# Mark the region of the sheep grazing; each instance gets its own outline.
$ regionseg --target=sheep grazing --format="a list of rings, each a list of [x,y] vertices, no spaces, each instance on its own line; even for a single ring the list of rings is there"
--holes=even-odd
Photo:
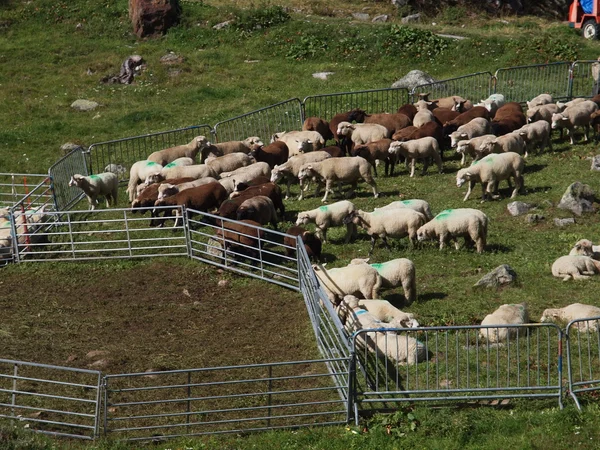
[[[556,309],[545,309],[540,319],[540,322],[545,323],[552,322],[558,322],[565,325],[572,321],[585,319],[589,319],[572,325],[581,332],[597,332],[599,328],[600,312],[600,308],[596,306],[578,303],[574,303],[565,307]]]
[[[344,225],[344,220],[355,208],[354,204],[346,199],[329,205],[321,206],[312,210],[304,211],[299,213],[296,222],[296,226],[305,225],[311,223],[315,223],[316,227],[316,236],[324,242],[327,242],[327,230],[333,226],[340,226]],[[352,223],[346,224],[347,232],[345,238],[345,243],[348,243],[356,234],[356,226]]]
[[[552,95],[548,94],[540,94],[532,99],[532,100],[526,102],[527,105],[527,109],[531,109],[540,106],[548,104],[552,104],[554,101]]]
[[[251,154],[256,162],[266,162],[272,170],[277,165],[285,164],[289,158],[289,150],[287,144],[282,141],[277,141],[265,146],[256,146],[252,148]]]
[[[454,149],[459,141],[473,139],[471,138],[482,136],[491,133],[491,127],[490,123],[487,119],[479,117],[480,118],[475,118],[468,123],[459,127],[456,131],[450,134],[451,143],[451,147]]]
[[[486,134],[488,135],[479,136],[469,140],[459,141],[456,147],[456,153],[461,154],[461,160],[460,164],[462,168],[466,163],[467,156],[471,157],[473,161],[479,160],[483,155],[483,150],[481,150],[482,146],[487,142],[496,139],[496,136],[492,134]]]
[[[579,255],[588,256],[596,260],[600,260],[600,246],[593,245],[592,241],[587,239],[578,240],[568,255]]]
[[[289,132],[277,133],[272,137],[271,142],[281,141],[285,143],[288,147],[290,157],[293,156],[304,153],[308,153],[317,150],[319,150],[325,146],[325,140],[317,131],[291,131]]]
[[[206,158],[205,163],[208,167],[210,167],[217,176],[225,172],[231,172],[240,168],[248,166],[256,162],[253,157],[243,153],[233,153],[218,157],[212,156]]]
[[[283,242],[286,247],[286,255],[290,257],[294,256],[296,245],[296,237],[301,237],[303,245],[309,258],[317,262],[321,262],[322,246],[322,241],[313,233],[300,226],[291,226],[286,231],[286,235]]]
[[[560,113],[554,114],[552,116],[552,129],[567,129],[571,145],[575,144],[574,133],[575,128],[580,127],[584,128],[584,140],[587,142],[589,138],[589,131],[591,120],[591,114],[598,110],[597,104],[591,101],[584,101],[569,107]]]
[[[217,228],[215,237],[225,251],[232,251],[255,258],[259,256],[259,241],[265,237],[260,224],[251,220],[243,220],[238,222],[222,221],[222,228]]]
[[[386,248],[391,249],[386,237],[398,238],[409,237],[410,241],[413,246],[417,243],[417,230],[426,223],[426,219],[424,215],[409,208],[379,210],[369,213],[359,210],[352,211],[344,220],[344,224],[353,223],[362,228],[368,233],[371,238],[371,247],[369,251],[369,256],[373,252],[377,239],[381,238]]]
[[[370,299],[375,299],[379,298],[379,291],[382,285],[382,280],[376,269],[372,268],[367,264],[359,264],[326,270],[321,264],[313,265],[315,273],[331,302],[336,305],[347,295],[362,295],[363,298]]]
[[[487,118],[489,121],[490,117],[489,111],[485,107],[481,106],[474,106],[474,107],[462,113],[454,119],[443,124],[443,132],[444,136],[449,136],[453,132],[457,130],[459,126],[465,125],[473,119],[479,117]]]
[[[429,163],[429,158],[433,158],[437,165],[439,173],[442,173],[442,161],[440,155],[440,150],[438,142],[434,137],[425,137],[405,142],[391,142],[389,150],[389,154],[403,156],[406,160],[406,165],[411,164],[411,168],[410,177],[414,177],[415,165],[416,160],[424,160],[424,167],[422,172],[422,176],[426,174]]]
[[[118,179],[117,175],[111,172],[105,172],[95,175],[85,176],[78,174],[74,174],[69,181],[69,186],[76,186],[83,190],[90,205],[90,210],[95,210],[98,203],[96,198],[99,196],[104,196],[106,200],[106,205],[108,209],[111,203],[116,207],[118,196]]]
[[[349,138],[351,142],[351,146],[364,145],[374,141],[376,141],[390,137],[391,135],[385,126],[377,124],[366,124],[364,123],[352,124],[348,122],[342,122],[338,125],[337,134],[339,138],[341,136]]]
[[[323,138],[326,142],[334,138],[333,134],[329,126],[329,122],[318,117],[307,117],[303,123],[302,131],[315,131],[319,133]]]
[[[508,102],[498,109],[494,117],[491,122],[492,133],[497,136],[501,136],[513,132],[526,124],[526,118],[522,111],[521,105],[516,102]]]
[[[383,161],[385,165],[385,174],[387,177],[389,169],[389,176],[393,175],[396,157],[389,154],[389,147],[392,142],[392,139],[383,139],[378,141],[374,141],[365,145],[355,146],[351,152],[351,156],[360,156],[367,160],[372,166],[376,177],[377,176],[376,165],[376,161]]]
[[[252,220],[261,224],[262,225],[271,224],[276,231],[278,228],[277,224],[278,222],[278,218],[273,201],[268,196],[255,196],[244,200],[237,210],[237,220]]]
[[[271,173],[271,182],[276,182],[283,178],[286,178],[287,186],[286,199],[288,199],[290,195],[290,190],[291,184],[294,179],[298,179],[299,169],[305,164],[311,162],[319,162],[331,157],[327,152],[321,151],[317,151],[306,154],[296,156],[291,158],[284,164],[275,166]],[[303,193],[304,187],[300,181],[300,193],[299,200],[303,199]]]
[[[220,178],[226,178],[231,177],[235,178],[239,182],[248,182],[260,176],[271,177],[271,169],[268,163],[264,162],[257,162],[247,166],[239,168],[233,171],[227,172],[223,172],[220,174]]]
[[[424,200],[418,199],[411,199],[405,200],[395,201],[384,206],[379,208],[375,208],[375,211],[400,208],[409,208],[414,210],[424,215],[427,221],[431,220],[433,216],[431,212],[430,206],[428,202]]]
[[[240,153],[249,154],[251,150],[254,146],[263,146],[264,144],[258,136],[252,136],[240,141],[228,141],[220,143],[211,144],[209,143],[202,149],[200,162],[203,163],[208,156],[212,154],[213,156],[218,157],[234,153]]]
[[[372,187],[374,197],[376,198],[380,195],[377,190],[377,186],[371,174],[371,166],[368,161],[361,157],[343,157],[326,159],[320,162],[307,163],[301,167],[297,177],[301,180],[317,177],[318,182],[325,182],[325,193],[322,202],[326,202],[330,192],[333,192],[333,184],[337,183],[339,188],[342,182],[351,183],[353,195],[360,178]]]
[[[600,272],[600,261],[597,261],[588,256],[578,255],[567,255],[559,258],[553,263],[551,271],[553,276],[564,279],[562,281],[567,281],[571,279],[578,280],[583,280],[588,279],[592,276]]]
[[[527,110],[526,114],[528,123],[533,123],[539,121],[545,121],[549,124],[553,123],[552,122],[552,114],[560,113],[563,109],[555,104],[551,103],[532,108]]]
[[[481,323],[481,327],[479,333],[480,337],[490,343],[499,343],[504,342],[519,335],[526,334],[528,328],[516,325],[522,325],[529,322],[527,306],[524,302],[520,304],[503,304],[492,313],[487,315]],[[504,326],[500,329],[491,327],[500,325]]]
[[[551,130],[551,125],[545,121],[539,121],[531,123],[525,125],[519,129],[513,132],[521,136],[525,143],[525,158],[528,154],[534,147],[539,146],[540,151],[542,151],[547,147],[552,151]]]
[[[505,98],[502,94],[491,94],[488,98],[484,100],[482,99],[480,103],[475,106],[482,106],[486,108],[490,112],[490,116],[493,117],[498,109],[506,103]]]
[[[406,258],[399,258],[382,263],[369,264],[377,270],[382,279],[382,288],[395,288],[402,285],[407,304],[410,304],[416,300],[417,293],[416,288],[416,271],[413,262]],[[367,264],[369,259],[362,259],[358,258],[352,260],[350,264]],[[387,322],[389,320],[379,319]]]
[[[363,299],[359,301],[359,306],[365,309],[380,321],[388,323],[390,327],[397,328],[417,328],[421,325],[415,318],[414,314],[404,312],[394,306],[388,300],[372,299]]]
[[[464,183],[469,182],[468,189],[463,201],[468,199],[475,184],[480,182],[482,186],[482,200],[485,201],[488,195],[494,198],[500,198],[497,194],[498,185],[500,181],[507,180],[510,186],[510,178],[514,178],[515,186],[510,198],[515,198],[518,192],[522,191],[524,182],[523,180],[524,160],[521,156],[513,152],[506,153],[488,155],[479,161],[474,162],[470,167],[461,169],[457,172],[456,179],[457,187],[461,188]]]
[[[512,152],[526,155],[526,144],[524,139],[516,131],[494,138],[496,139],[488,140],[480,145],[480,155],[488,155],[494,153],[503,153]]]
[[[154,152],[149,155],[147,159],[148,160],[164,166],[181,157],[188,157],[194,160],[199,151],[211,144],[205,136],[197,136],[191,140],[188,144],[172,147]]]
[[[209,177],[199,179],[179,184],[173,184],[168,182],[160,183],[158,187],[158,196],[156,200],[159,200],[176,194],[187,189],[193,188],[199,186],[213,182],[219,182],[215,178]]]
[[[389,136],[406,127],[412,125],[412,119],[406,115],[401,113],[390,114],[386,113],[382,113],[380,114],[376,114],[366,115],[364,122],[365,124],[370,123],[378,124],[384,126],[388,130]]]
[[[476,244],[476,249],[478,253],[482,253],[485,248],[487,238],[488,224],[488,217],[481,211],[469,208],[459,208],[457,209],[450,209],[442,211],[429,222],[420,227],[417,231],[417,238],[419,242],[429,239],[439,239],[440,245],[440,250],[442,250],[447,242],[454,238],[455,242],[455,248],[458,249],[459,245],[457,238],[464,237],[465,241],[465,245]]]
[[[149,176],[160,174],[163,168],[162,165],[155,162],[144,160],[146,161],[138,161],[131,166],[128,187],[126,191],[128,194],[128,198],[131,203],[135,197],[138,194],[137,189],[138,184],[146,181]],[[143,187],[147,187],[150,183],[148,183]]]

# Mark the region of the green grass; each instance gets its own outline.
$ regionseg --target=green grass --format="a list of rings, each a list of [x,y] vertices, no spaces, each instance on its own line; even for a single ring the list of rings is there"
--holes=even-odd
[[[138,41],[130,32],[126,1],[96,3],[77,0],[24,2],[13,0],[0,4],[0,103],[2,172],[43,173],[61,156],[60,145],[69,141],[84,145],[194,125],[215,123],[289,98],[386,87],[415,67],[440,79],[512,66],[578,59],[597,59],[600,44],[584,40],[566,25],[532,17],[506,17],[503,21],[452,8],[411,29],[401,28],[394,8],[386,2],[367,2],[369,14],[388,13],[393,23],[381,24],[347,20],[350,12],[361,12],[366,2],[347,2],[287,0],[281,5],[299,8],[308,15],[289,11],[289,21],[275,5],[250,2],[185,1],[183,23],[163,37]],[[546,221],[532,225],[506,211],[507,198],[480,205],[476,195],[463,204],[464,189],[455,188],[456,157],[445,163],[443,174],[409,177],[401,166],[395,176],[376,180],[385,196],[375,201],[364,187],[353,201],[366,211],[399,198],[425,198],[435,211],[462,206],[480,208],[491,218],[487,252],[479,255],[469,250],[439,249],[431,242],[413,250],[404,239],[393,243],[392,252],[377,246],[372,262],[399,257],[410,257],[418,269],[418,300],[406,310],[415,313],[423,325],[475,324],[500,304],[527,302],[533,319],[538,319],[543,309],[575,302],[594,303],[598,279],[582,283],[562,283],[550,275],[550,264],[581,238],[595,239],[599,215],[586,214],[569,227],[555,228],[553,218],[571,216],[555,206],[570,182],[582,181],[600,193],[600,184],[587,158],[597,153],[597,145],[554,141],[554,151],[528,157],[525,178],[527,194],[516,199],[535,204]],[[173,444],[157,444],[158,448],[446,448],[596,448],[600,420],[594,398],[590,396],[582,414],[577,413],[569,399],[565,411],[558,411],[555,403],[515,402],[510,409],[462,406],[437,409],[415,405],[416,429],[410,431],[406,414],[393,418],[378,418],[368,423],[368,434],[362,428],[344,427],[181,441]],[[14,292],[9,303],[1,303],[12,319],[0,325],[0,339],[6,344],[2,356],[62,364],[70,353],[54,341],[38,348],[25,337],[32,328],[36,338],[48,339],[51,328],[35,328],[30,290],[12,288],[30,283],[33,276],[44,278],[48,284],[57,277],[69,280],[65,289],[46,294],[55,301],[47,306],[67,335],[77,328],[70,319],[64,297],[91,274],[101,278],[110,273],[124,279],[129,271],[143,271],[148,262],[111,261],[78,265],[24,265],[2,270],[0,282]],[[203,355],[184,358],[158,336],[159,353],[148,360],[135,342],[129,342],[133,357],[115,361],[115,370],[145,370],[151,366],[186,368],[206,363]],[[370,243],[364,232],[353,244],[343,245],[343,229],[331,229],[325,251],[329,266],[345,265],[353,257],[367,255]],[[7,427],[0,430],[2,448],[64,448],[81,446],[16,432]],[[100,78],[117,73],[123,60],[134,52],[143,56],[148,66],[131,86],[102,85]],[[520,277],[516,286],[497,290],[473,289],[474,283],[488,271],[503,263],[511,265]],[[290,201],[282,228],[291,225],[297,212],[321,205],[319,199],[309,198],[301,202]],[[185,262],[175,291],[201,288],[193,281],[198,265]],[[102,107],[91,113],[74,112],[69,105],[79,97],[97,101]],[[183,62],[172,66],[161,65],[160,58],[171,51],[183,58]],[[264,289],[251,282],[231,277],[237,290]],[[237,16],[239,25],[217,32],[211,26]],[[74,352],[82,355],[98,343],[86,341],[73,343]],[[466,36],[462,41],[437,39],[431,31]],[[89,448],[136,448],[107,440]],[[183,316],[196,310],[184,297],[177,312]],[[243,354],[241,362],[256,362],[269,353]],[[316,71],[336,72],[326,81],[312,78]],[[106,325],[110,320],[103,316],[89,319],[92,326]],[[402,304],[398,292],[385,292],[384,297]],[[174,305],[164,304],[158,309],[167,315]],[[309,328],[304,322],[300,335],[308,339]],[[191,321],[187,330],[173,330],[185,334],[195,327]],[[250,29],[258,21],[264,25],[259,29]],[[312,355],[310,348],[302,348],[303,354]],[[56,323],[44,318],[45,327]]]

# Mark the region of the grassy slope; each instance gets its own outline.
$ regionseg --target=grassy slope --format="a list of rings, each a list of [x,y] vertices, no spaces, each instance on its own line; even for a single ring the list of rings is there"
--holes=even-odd
[[[385,87],[416,67],[440,78],[515,65],[572,59],[596,59],[599,44],[584,41],[564,25],[549,23],[533,18],[508,19],[508,24],[451,10],[420,28],[469,36],[468,41],[448,42],[446,50],[433,57],[412,52],[407,48],[385,47],[388,26],[347,20],[348,13],[361,11],[366,3],[288,2],[313,13],[330,13],[333,17],[293,15],[293,20],[280,26],[244,34],[234,30],[214,31],[211,26],[230,17],[245,2],[184,2],[185,22],[162,38],[137,42],[130,34],[125,1],[107,2],[100,7],[92,2],[42,0],[30,3],[15,1],[0,6],[1,81],[0,100],[2,171],[43,172],[60,156],[59,145],[70,140],[88,145],[95,142],[202,123],[212,123],[292,97],[300,98],[313,94]],[[568,215],[543,201],[557,202],[568,184],[578,178],[599,192],[600,183],[585,158],[596,153],[596,146],[556,143],[555,152],[530,158],[526,178],[529,194],[521,200],[538,204],[547,221],[536,226],[508,216],[505,200],[480,206],[493,218],[489,237],[490,251],[481,256],[468,252],[438,252],[433,245],[413,251],[400,241],[392,252],[377,248],[375,260],[404,256],[414,259],[419,275],[419,301],[410,308],[427,324],[473,323],[500,303],[527,301],[536,319],[543,308],[577,300],[586,301],[598,282],[563,284],[549,277],[550,263],[583,236],[595,238],[598,224],[597,215],[585,216],[572,228],[556,229],[551,219]],[[450,421],[443,413],[420,408],[416,412],[421,424],[407,442],[420,447],[423,439],[431,439],[432,447],[445,448],[477,442],[471,436],[487,439],[485,446],[491,448],[514,446],[522,448],[550,447],[564,432],[584,448],[598,423],[597,409],[589,407],[583,416],[546,409],[546,415],[534,415],[528,410],[489,412],[457,412]],[[363,209],[382,204],[401,193],[407,198],[426,198],[436,210],[461,206],[463,191],[453,187],[453,177],[458,165],[455,160],[446,165],[445,174],[408,179],[404,170],[400,176],[378,182],[388,196],[374,203],[364,190],[356,202]],[[228,440],[231,449],[247,445],[325,448],[334,437],[344,447],[404,446],[403,441],[392,441],[384,433],[356,436],[341,429],[294,435],[265,435],[246,440]],[[518,272],[521,282],[517,288],[485,292],[474,291],[471,286],[486,270],[507,262]],[[100,85],[99,78],[117,72],[124,57],[139,52],[148,62],[148,68],[132,86]],[[341,232],[331,232],[334,244],[326,249],[332,264],[345,264],[351,256],[367,253],[368,241],[362,240],[350,246],[340,245]],[[92,113],[77,113],[68,107],[77,97],[98,101],[103,107]],[[177,77],[158,59],[170,51],[184,57]],[[292,212],[317,206],[320,201],[313,199],[289,206]],[[393,13],[389,6],[368,2],[369,13]],[[324,70],[336,72],[327,82],[311,78],[311,73]],[[301,59],[286,57],[304,52],[309,56]],[[440,425],[449,422],[457,425],[451,429]],[[474,198],[467,206],[480,207]]]

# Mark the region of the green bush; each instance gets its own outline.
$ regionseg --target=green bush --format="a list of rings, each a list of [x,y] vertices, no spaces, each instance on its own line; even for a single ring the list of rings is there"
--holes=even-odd
[[[235,29],[245,32],[251,32],[255,30],[263,29],[282,24],[290,20],[290,16],[282,6],[266,6],[253,9],[240,10],[235,13],[235,20],[233,25]]]

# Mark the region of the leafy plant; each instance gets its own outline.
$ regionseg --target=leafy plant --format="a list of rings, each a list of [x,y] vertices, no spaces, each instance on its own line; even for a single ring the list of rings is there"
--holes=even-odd
[[[306,59],[310,57],[314,57],[317,53],[325,51],[328,49],[328,45],[326,41],[315,35],[302,35],[297,41],[291,44],[285,56],[290,59],[301,60]]]
[[[239,10],[235,14],[235,20],[233,26],[237,30],[245,32],[251,32],[256,30],[263,29],[282,24],[290,20],[290,16],[282,6],[264,6],[260,8]]]
[[[430,31],[394,24],[385,33],[383,37],[383,48],[385,53],[389,55],[396,55],[409,56],[418,58],[431,59],[447,50],[449,45],[447,40],[436,35]]]
[[[405,437],[408,433],[416,431],[419,425],[419,422],[413,413],[412,408],[405,407],[407,408],[402,408],[392,414],[377,414],[367,422],[367,428],[371,431],[382,432],[394,438],[398,438]]]

